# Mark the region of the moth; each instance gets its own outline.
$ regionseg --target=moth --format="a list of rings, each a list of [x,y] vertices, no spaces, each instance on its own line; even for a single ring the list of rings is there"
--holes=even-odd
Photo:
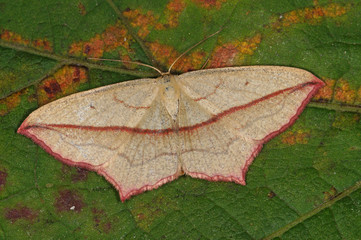
[[[118,190],[122,201],[142,192],[156,188],[185,174],[192,177],[215,181],[230,181],[244,185],[247,169],[261,149],[263,144],[293,124],[317,90],[325,84],[309,72],[296,68],[276,66],[247,66],[200,70],[177,75],[165,74],[155,79],[148,78],[114,84],[71,95],[45,105],[31,113],[19,128],[17,132],[30,138],[57,159],[66,164],[94,171],[103,176]]]

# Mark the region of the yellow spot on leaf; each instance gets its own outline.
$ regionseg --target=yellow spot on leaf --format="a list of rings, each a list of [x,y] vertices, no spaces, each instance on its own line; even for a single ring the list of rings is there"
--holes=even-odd
[[[340,79],[335,90],[335,100],[336,100],[343,103],[351,104],[355,101],[356,95],[356,91],[351,89],[347,81]]]
[[[360,118],[359,114],[343,113],[336,115],[336,117],[332,124],[332,127],[339,129],[347,129],[352,127],[356,124],[359,124]]]
[[[315,100],[328,101],[330,101],[332,99],[333,91],[334,86],[336,81],[331,79],[324,79],[324,82],[327,84],[322,88],[320,89],[314,97]]]
[[[15,33],[5,29],[2,29],[0,35],[0,39],[4,40],[5,41],[10,42],[21,45],[33,47],[40,50],[44,50],[49,52],[53,51],[51,44],[46,38],[44,39],[36,39],[31,41],[31,40],[23,38],[20,34]]]
[[[86,70],[83,68],[71,66],[65,66],[55,73],[54,75],[47,78],[39,85],[37,90],[38,100],[39,105],[43,105],[56,99],[63,96],[76,92],[78,86],[82,83],[86,82],[87,80]]]
[[[307,144],[310,137],[310,133],[311,132],[302,130],[298,130],[294,132],[293,131],[289,131],[283,134],[282,137],[282,143],[289,145],[302,144]]]
[[[71,45],[69,50],[69,54],[78,56],[82,56],[99,58],[103,56],[104,52],[109,52],[121,47],[125,48],[127,53],[131,52],[130,45],[131,40],[132,42],[132,37],[128,33],[125,27],[118,22],[113,26],[108,26],[102,34],[97,34],[87,42],[78,42]]]
[[[259,45],[261,41],[261,35],[259,34],[257,34],[251,38],[247,39],[239,44],[237,48],[238,48],[241,53],[241,54],[246,55],[253,55],[254,51],[256,50]]]

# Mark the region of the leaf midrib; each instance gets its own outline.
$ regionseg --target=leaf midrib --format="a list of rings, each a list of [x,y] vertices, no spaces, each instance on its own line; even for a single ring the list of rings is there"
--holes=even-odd
[[[302,215],[298,218],[291,222],[287,224],[273,233],[263,238],[263,240],[267,240],[282,236],[283,234],[292,228],[300,223],[301,223],[315,215],[321,211],[332,206],[338,201],[348,196],[354,192],[360,189],[361,189],[361,181],[358,181],[352,186],[346,189],[342,192],[330,200],[323,203],[317,207],[310,211]]]

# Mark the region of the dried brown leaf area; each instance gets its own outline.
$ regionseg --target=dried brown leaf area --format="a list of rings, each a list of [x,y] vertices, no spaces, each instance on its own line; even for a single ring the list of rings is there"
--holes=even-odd
[[[29,137],[58,159],[70,165],[82,167],[95,171],[103,176],[116,187],[123,201],[133,195],[156,188],[184,174],[213,181],[231,181],[245,185],[245,176],[249,166],[265,142],[284,130],[294,122],[312,96],[324,83],[307,71],[285,67],[256,66],[212,69],[190,72],[178,76],[166,75],[157,79],[143,79],[111,85],[72,95],[43,106],[31,114],[22,124],[18,132]]]

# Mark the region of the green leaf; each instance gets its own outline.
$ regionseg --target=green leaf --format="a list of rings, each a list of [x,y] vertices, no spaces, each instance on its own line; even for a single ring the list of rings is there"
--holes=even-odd
[[[361,33],[360,22],[361,2],[356,0],[330,1],[267,0],[257,1],[192,0],[150,1],[145,0],[103,1],[88,0],[72,1],[40,1],[0,0],[0,229],[0,239],[100,238],[133,239],[274,239],[358,239],[361,235],[361,123]],[[120,201],[117,191],[102,177],[92,172],[63,165],[30,140],[15,132],[27,115],[41,105],[71,93],[132,79],[157,76],[156,71],[135,65],[116,62],[102,62],[86,59],[92,57],[139,61],[166,70],[175,59],[190,47],[220,29],[220,33],[204,42],[181,59],[174,67],[174,72],[183,72],[203,68],[246,65],[281,65],[299,67],[312,72],[326,83],[292,127],[266,144],[249,169],[245,186],[230,183],[205,181],[184,176],[159,188],[133,197],[124,203]]]

